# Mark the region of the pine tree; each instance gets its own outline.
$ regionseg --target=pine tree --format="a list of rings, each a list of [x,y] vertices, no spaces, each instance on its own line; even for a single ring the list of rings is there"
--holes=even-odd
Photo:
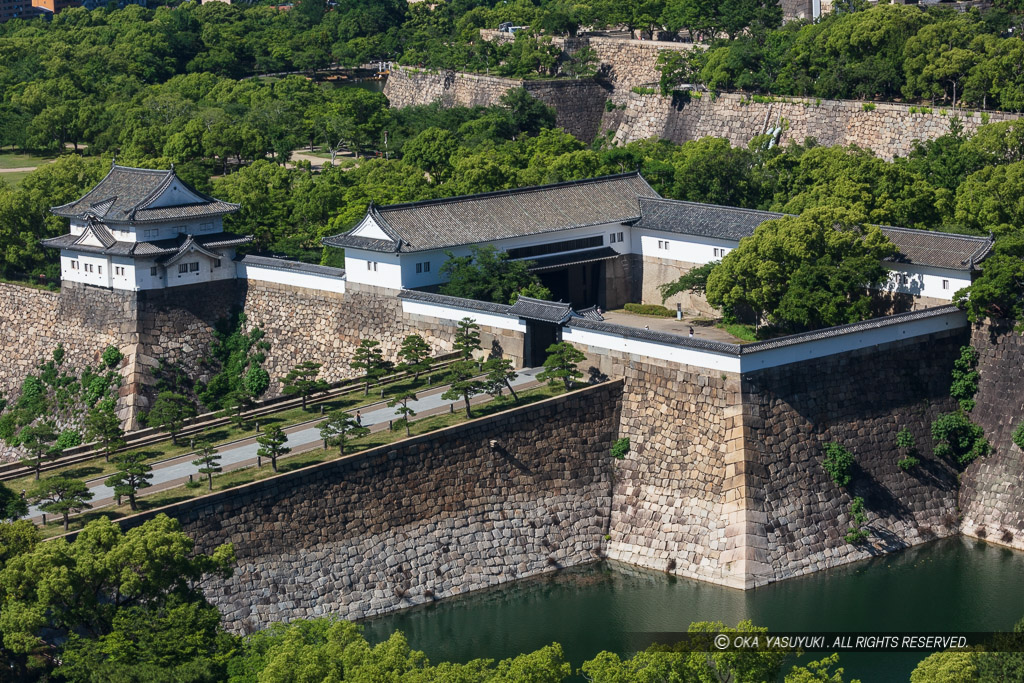
[[[268,426],[263,435],[256,439],[259,446],[257,453],[259,457],[265,457],[271,460],[273,471],[278,473],[277,459],[285,455],[292,450],[284,445],[287,441],[287,436],[281,427],[277,425]]]
[[[444,400],[456,400],[460,398],[464,400],[465,410],[467,417],[471,418],[471,401],[472,397],[486,391],[486,383],[476,376],[478,372],[477,364],[470,360],[461,360],[456,362],[450,367],[450,371],[446,380],[451,386],[441,395]]]
[[[403,360],[397,369],[407,373],[414,373],[414,378],[418,381],[421,373],[429,369],[432,349],[420,334],[412,334],[405,337],[399,351],[399,357]]]
[[[479,325],[472,319],[466,316],[458,322],[458,324],[453,344],[454,350],[458,352],[463,360],[468,360],[472,358],[473,352],[481,348],[480,342]]]
[[[63,515],[63,527],[66,532],[69,527],[69,517],[72,512],[79,512],[91,507],[88,503],[95,495],[82,480],[57,475],[38,481],[27,494],[28,499],[38,506],[41,511]]]
[[[583,373],[578,368],[578,364],[587,358],[583,353],[567,342],[557,342],[546,349],[548,356],[543,365],[545,370],[537,374],[537,380],[545,381],[552,386],[557,386],[559,382],[564,383],[566,391],[570,391],[573,382],[583,377]]]
[[[194,403],[184,395],[169,391],[163,391],[158,394],[157,398],[147,416],[149,426],[165,429],[172,435],[172,443],[177,444],[177,435],[184,426],[185,422],[196,415],[196,409]]]
[[[197,466],[199,473],[207,476],[208,480],[208,490],[212,491],[212,478],[213,474],[222,472],[223,469],[220,464],[221,457],[212,443],[206,440],[203,440],[197,443],[197,447],[195,453],[196,459],[192,460],[192,464]]]
[[[45,458],[55,457],[61,453],[54,444],[58,435],[53,425],[47,422],[42,422],[37,424],[24,427],[18,434],[17,443],[27,452],[27,456],[20,458],[23,465],[33,468],[36,481],[40,479],[41,466]]]
[[[409,407],[409,402],[417,399],[416,394],[411,391],[405,391],[393,397],[387,404],[390,407],[397,407],[395,413],[400,416],[405,422],[405,426],[407,437],[411,436],[410,423],[410,419],[416,415],[416,411]]]
[[[338,444],[340,455],[344,455],[346,441],[369,433],[369,429],[360,425],[357,420],[345,411],[337,410],[329,414],[327,419],[320,426],[320,434],[326,448]]]
[[[513,362],[508,358],[492,357],[482,366],[485,373],[486,393],[496,397],[501,397],[505,387],[509,390],[515,400],[518,401],[518,396],[510,383],[519,376],[513,368]]]
[[[109,462],[110,456],[115,452],[126,445],[125,433],[121,426],[121,422],[116,413],[114,402],[105,400],[97,404],[94,408],[90,410],[85,420],[86,438],[97,443],[100,449],[104,454],[105,460]]]
[[[390,372],[393,366],[391,362],[384,359],[379,342],[365,338],[357,348],[350,363],[350,368],[364,372],[365,388],[364,395],[368,395],[370,384],[380,379]]]
[[[118,468],[116,472],[105,480],[105,484],[113,489],[118,498],[128,496],[131,510],[138,511],[136,497],[138,490],[152,486],[149,482],[153,475],[151,465],[145,462],[145,457],[142,453],[134,452],[128,452],[115,457],[113,461]]]
[[[308,397],[314,394],[326,391],[329,385],[326,381],[317,379],[322,365],[312,361],[305,361],[293,367],[285,377],[280,379],[283,385],[283,393],[287,395],[300,395],[302,400],[302,409],[306,410]]]

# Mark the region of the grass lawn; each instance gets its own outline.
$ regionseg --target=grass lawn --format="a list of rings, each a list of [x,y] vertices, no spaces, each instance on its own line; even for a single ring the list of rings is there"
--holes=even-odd
[[[6,172],[0,173],[0,180],[6,183],[10,188],[17,188],[25,178],[29,176],[33,171],[17,171],[15,172]]]
[[[727,332],[738,339],[749,342],[757,341],[757,337],[754,330],[754,326],[741,324],[718,323],[714,326]]]
[[[308,410],[304,411],[299,407],[259,418],[261,428],[270,425],[285,427],[317,418],[322,404],[326,413],[338,409],[350,410],[381,401],[380,387],[371,390],[369,396],[364,396],[360,389],[332,399],[315,403],[311,402]],[[68,477],[87,480],[111,474],[117,470],[113,463],[106,462],[101,455],[93,460],[43,472],[43,478],[59,474]],[[250,420],[240,427],[232,424],[210,428],[202,433],[202,437],[210,439],[214,444],[221,444],[256,435],[254,423]],[[155,462],[190,453],[189,439],[200,436],[181,437],[181,445],[170,441],[136,449],[145,455],[148,462]],[[412,379],[402,379],[385,386],[385,397],[406,390],[425,391],[443,384],[444,373],[427,373],[421,376],[419,383]],[[35,481],[33,474],[3,482],[9,489],[18,492],[29,489]]]
[[[55,159],[54,155],[47,155],[43,156],[28,154],[22,154],[10,152],[0,152],[0,169],[18,168],[25,167],[34,167]]]
[[[472,407],[473,419],[491,415],[511,408],[523,406],[565,393],[564,387],[544,386],[518,392],[519,399],[516,403],[509,395]],[[193,486],[184,485],[163,490],[148,496],[143,491],[137,501],[141,512],[184,501],[209,493],[208,483],[204,480]],[[213,476],[213,491],[222,491],[275,475],[268,462],[262,468],[248,467]],[[333,448],[312,450],[280,459],[278,464],[280,473],[290,472],[315,464],[340,458],[339,450]],[[405,429],[392,431],[385,430],[354,439],[346,444],[346,455],[392,443],[406,438]],[[410,428],[413,437],[467,421],[464,410],[412,421]],[[90,521],[106,516],[114,520],[132,514],[128,504],[118,506],[109,506],[72,517],[70,529],[80,529]],[[41,535],[46,539],[64,533],[61,518],[47,515],[49,519],[57,519],[40,528]]]

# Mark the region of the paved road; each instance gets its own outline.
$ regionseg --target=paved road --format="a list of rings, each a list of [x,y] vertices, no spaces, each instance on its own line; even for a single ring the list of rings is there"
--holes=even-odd
[[[200,479],[205,476],[198,473],[198,467],[192,464],[193,453],[171,459],[154,465],[151,486],[143,491],[143,495],[182,484],[191,474]],[[258,446],[254,437],[245,439],[219,449],[220,465],[225,472],[256,463]],[[285,429],[288,439],[287,443],[293,455],[321,447],[323,443],[316,425],[301,425]],[[441,398],[444,387],[423,393],[416,401],[410,402],[410,407],[417,412],[416,419],[447,411],[451,403],[456,403],[456,410],[461,409],[462,399],[452,402]],[[361,415],[362,424],[374,431],[387,429],[390,420],[397,419],[396,410],[381,403],[363,409]],[[115,497],[112,488],[103,484],[105,476],[86,483],[95,495],[91,502],[93,509],[111,504]],[[534,377],[543,368],[532,368],[519,371],[517,379],[511,383],[515,387],[527,388],[538,383]],[[29,512],[29,518],[41,521],[42,512],[33,505]],[[474,403],[487,402],[490,396],[479,396]],[[48,515],[49,520],[60,516]]]

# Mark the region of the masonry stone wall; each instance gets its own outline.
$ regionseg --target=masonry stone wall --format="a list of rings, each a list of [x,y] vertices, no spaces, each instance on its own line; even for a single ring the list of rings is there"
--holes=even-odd
[[[966,535],[1024,550],[1024,499],[1019,492],[1024,479],[1024,454],[1012,439],[1012,432],[1024,419],[1024,337],[1013,329],[1015,321],[997,320],[974,328],[971,342],[979,353],[979,388],[971,418],[982,427],[994,450],[992,454],[971,464],[963,475],[960,502],[962,517],[961,531]]]
[[[604,354],[611,363],[606,372],[624,377],[620,436],[630,438],[630,454],[616,466],[607,555],[611,559],[717,583],[736,585],[743,579],[734,575],[739,568],[722,562],[727,549],[732,499],[727,501],[728,478],[725,466],[739,445],[732,420],[740,398],[739,376],[634,356]]]
[[[484,107],[497,105],[504,94],[513,89],[524,88],[538,99],[556,109],[556,124],[582,140],[592,140],[596,134],[603,114],[606,91],[602,85],[590,79],[569,80],[523,80],[449,71],[429,71],[397,67],[389,75],[384,92],[392,106],[397,108],[439,102],[445,107]]]
[[[957,473],[950,464],[933,457],[929,426],[938,414],[954,409],[949,393],[950,368],[967,336],[963,330],[851,352],[739,376],[601,349],[584,349],[590,376],[624,378],[620,435],[631,438],[631,453],[616,465],[608,558],[738,588],[751,588],[957,533]],[[821,466],[824,443],[841,442],[856,455],[853,483],[846,489],[837,489]],[[845,542],[853,496],[865,499],[871,540],[860,548]],[[909,473],[899,470],[895,435],[903,428],[915,435],[922,464]]]
[[[758,548],[757,583],[778,580],[815,571],[957,533],[957,472],[950,464],[932,455],[929,424],[941,413],[955,409],[949,394],[951,365],[968,337],[964,330],[865,349],[758,372],[743,377],[743,408],[752,495],[762,501],[764,549]],[[838,490],[821,466],[824,443],[839,442],[855,453],[856,461],[851,486]],[[871,537],[870,545],[859,549],[843,540],[849,525],[849,506],[854,495],[864,498]],[[897,433],[906,428],[914,435],[922,464],[908,473],[896,467],[900,454],[894,442]]]
[[[601,556],[607,524],[611,487],[609,452],[618,426],[621,382],[611,382],[529,406],[132,517],[118,522],[129,529],[162,512],[180,520],[200,551],[210,551],[223,542],[234,542],[239,563],[232,579],[210,582],[205,590],[232,630],[250,632],[276,621],[330,615],[348,619],[361,618],[592,561]]]
[[[810,136],[823,145],[855,145],[872,150],[879,157],[890,160],[895,156],[905,156],[913,149],[914,140],[932,140],[949,132],[952,112],[937,107],[929,109],[930,113],[911,113],[911,106],[892,103],[873,103],[873,109],[865,111],[863,102],[855,101],[819,100],[811,98],[782,98],[774,102],[754,102],[740,94],[722,94],[714,97],[706,93],[699,97],[644,95],[631,93],[613,139],[620,144],[652,137],[682,142],[711,136],[728,139],[734,146],[745,147],[755,137],[781,125],[784,129],[779,142],[802,142]],[[956,114],[963,125],[964,133],[971,136],[984,123],[1017,119],[1018,114],[958,110]]]
[[[250,281],[244,284],[243,305],[249,326],[262,329],[271,345],[264,366],[272,378],[283,377],[296,364],[308,360],[322,363],[321,378],[333,382],[361,374],[349,366],[356,349],[362,339],[372,339],[379,342],[385,358],[398,362],[398,351],[405,336],[416,333],[424,337],[436,356],[451,351],[458,322],[417,315],[405,315],[397,291],[349,284],[344,295],[272,283]],[[523,334],[482,325],[480,330],[482,350],[509,357],[520,367],[523,357]],[[280,390],[278,386],[272,386],[272,395]]]

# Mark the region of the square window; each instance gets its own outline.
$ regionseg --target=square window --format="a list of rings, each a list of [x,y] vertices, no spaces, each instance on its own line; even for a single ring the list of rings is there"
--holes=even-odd
[[[618,239],[618,243],[619,241],[620,243],[624,241],[624,234],[623,232],[619,232],[617,235]]]
[[[189,271],[192,272],[198,272],[199,270],[199,262],[193,262],[188,264],[189,266]]]
[[[366,262],[367,266],[367,270],[369,271],[373,269],[372,262],[370,261],[368,261]]]
[[[179,274],[187,273],[188,271],[188,264],[183,263],[179,264],[178,269]]]
[[[947,279],[943,279],[942,284],[942,286],[944,290],[948,290],[950,287],[949,280]]]
[[[610,236],[610,243],[616,243],[617,239],[617,237],[615,233],[612,233]]]
[[[79,265],[77,261],[73,260],[70,263],[70,268],[75,270],[79,270]]]
[[[156,276],[157,274],[157,266],[156,268],[155,266],[150,268],[150,275],[152,276]]]
[[[98,266],[97,267],[98,274],[102,274],[103,273],[103,269],[102,265]]]

